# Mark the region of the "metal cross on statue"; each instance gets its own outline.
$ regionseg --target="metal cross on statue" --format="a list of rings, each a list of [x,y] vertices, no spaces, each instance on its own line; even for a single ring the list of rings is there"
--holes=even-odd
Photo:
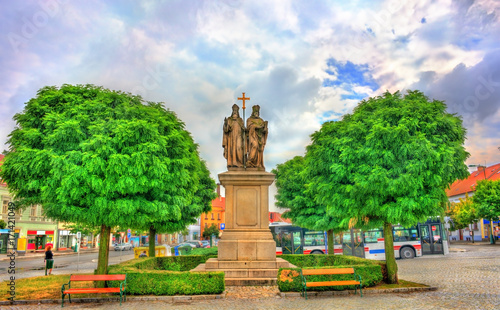
[[[236,99],[241,100],[242,100],[243,104],[242,108],[243,108],[244,111],[245,107],[245,100],[250,100],[250,98],[245,97],[245,93],[243,91],[242,95],[243,96]]]
[[[243,135],[244,133],[243,146],[244,150],[243,161],[243,165],[245,169],[246,167],[246,158],[247,154],[246,143],[246,130],[244,130]],[[250,98],[245,97],[245,93],[243,92],[241,97],[236,98],[239,100],[242,100],[243,104],[242,106],[243,112],[243,121],[245,124],[245,100],[250,100]]]

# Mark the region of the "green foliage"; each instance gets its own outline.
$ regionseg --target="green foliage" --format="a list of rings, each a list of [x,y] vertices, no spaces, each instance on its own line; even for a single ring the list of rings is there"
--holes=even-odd
[[[216,225],[214,224],[211,225],[211,226],[205,229],[204,228],[203,234],[203,238],[209,239],[211,235],[213,235],[217,238],[218,238],[220,231]]]
[[[277,168],[272,170],[276,177],[277,194],[275,197],[277,201],[276,205],[281,208],[285,208],[290,209],[283,214],[283,217],[291,219],[293,223],[299,226],[313,230],[333,230],[337,232],[344,230],[347,226],[341,227],[339,219],[331,216],[326,211],[326,205],[318,204],[314,201],[314,193],[309,189],[307,171],[305,170],[306,164],[305,157],[297,156],[292,159],[282,164],[277,165]]]
[[[187,295],[210,294],[219,294],[223,292],[225,288],[224,272],[209,272],[205,273],[191,272],[188,271],[207,260],[204,256],[182,256],[178,257],[157,257],[142,259],[135,259],[116,265],[109,266],[109,274],[127,274],[127,294],[136,295]]]
[[[5,229],[7,225],[7,224],[4,220],[0,220],[0,229]]]
[[[443,213],[447,197],[445,191],[455,180],[468,177],[469,173],[464,163],[469,155],[464,149],[465,131],[460,118],[446,112],[446,105],[439,101],[430,101],[420,91],[409,91],[404,97],[398,92],[392,94],[387,92],[381,96],[364,100],[354,109],[353,113],[344,115],[341,121],[324,123],[321,130],[312,135],[312,143],[307,149],[307,174],[310,180],[309,190],[313,192],[316,204],[326,206],[327,213],[332,217],[341,219],[340,226],[345,226],[369,229],[397,223],[407,227],[424,221],[429,217]],[[397,266],[394,258],[388,255],[388,279],[390,284],[397,281]],[[386,236],[386,253],[392,253],[390,246],[392,239],[392,233]]]
[[[210,208],[210,201],[215,195],[215,183],[211,178],[204,162],[200,160],[196,144],[174,112],[167,110],[159,103],[143,103],[140,97],[91,85],[65,85],[58,87],[45,87],[39,90],[36,97],[27,102],[24,111],[14,116],[18,126],[10,135],[9,144],[10,149],[0,173],[22,205],[42,204],[47,216],[62,221],[87,224],[98,227],[103,224],[110,226],[131,227],[147,230],[152,226],[159,232],[176,232],[195,222],[196,217]]]
[[[467,227],[471,224],[477,222],[480,218],[477,212],[476,207],[473,202],[473,198],[472,200],[467,193],[465,198],[460,198],[460,203],[452,203],[450,207],[451,210],[448,213],[453,220],[453,224],[455,229],[462,229]]]
[[[475,194],[472,198],[474,204],[477,210],[477,214],[480,218],[484,218],[489,220],[493,219],[496,220],[500,215],[500,180],[493,181],[489,180],[482,180],[477,182]]]
[[[362,277],[362,287],[371,287],[380,283],[383,278],[380,265],[359,265],[339,266],[341,265],[333,267],[330,266],[318,267],[314,269],[329,268],[354,268],[356,273]],[[278,282],[277,280],[278,287],[281,292],[298,292],[302,291],[302,283],[300,275],[300,268],[280,268],[278,272]],[[307,280],[312,282],[323,281],[333,281],[352,280],[354,275],[318,275],[316,276],[307,276]],[[308,288],[308,291],[323,291],[354,289],[354,286],[332,286],[330,287],[316,287]]]
[[[392,94],[387,92],[382,96],[362,101],[354,110],[353,114],[346,114],[341,121],[324,123],[321,130],[312,135],[313,143],[308,148],[307,156],[311,158],[308,167],[313,178],[311,185],[314,190],[317,203],[326,205],[329,214],[342,218],[345,225],[369,228],[380,227],[385,223],[398,223],[404,226],[411,226],[440,212],[447,199],[445,189],[458,178],[465,178],[469,175],[464,162],[469,155],[464,149],[465,131],[460,118],[446,112],[446,105],[439,101],[430,101],[420,91],[409,91],[404,97],[398,92]]]
[[[277,283],[278,287],[281,292],[300,292],[302,289],[302,283],[300,275],[301,269],[299,268],[280,268],[278,272],[278,276]]]
[[[214,247],[216,246],[209,248],[196,248],[192,249],[191,254],[192,255],[200,255],[212,257],[217,257],[218,253],[218,247]]]
[[[71,233],[75,234],[80,231],[83,235],[87,235],[91,234],[98,235],[100,232],[101,227],[99,226],[95,226],[87,224],[81,223],[65,223],[63,227],[71,232]]]

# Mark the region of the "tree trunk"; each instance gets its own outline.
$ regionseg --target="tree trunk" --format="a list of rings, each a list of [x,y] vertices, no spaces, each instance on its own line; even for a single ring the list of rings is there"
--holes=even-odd
[[[97,268],[97,273],[102,275],[107,274],[107,270],[109,257],[109,247],[110,239],[111,227],[102,224],[100,235],[99,252]],[[96,281],[95,283],[96,287],[104,287],[105,281]]]
[[[334,255],[334,238],[333,230],[328,230],[327,232],[327,236],[328,254],[330,255]]]
[[[474,243],[474,232],[472,229],[471,232],[472,243]]]
[[[388,284],[398,284],[397,268],[398,270],[397,264],[395,258],[393,242],[393,233],[392,224],[385,222],[384,225],[384,238],[385,250],[386,262],[388,278]]]
[[[155,240],[156,230],[152,227],[150,227],[149,240],[149,257],[155,257]]]

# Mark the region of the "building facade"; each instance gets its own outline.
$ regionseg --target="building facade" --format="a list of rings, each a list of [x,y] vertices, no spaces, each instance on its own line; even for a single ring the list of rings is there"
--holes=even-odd
[[[477,182],[483,180],[500,180],[500,163],[488,167],[482,166],[478,166],[476,170],[471,172],[467,179],[455,181],[446,192],[450,202],[457,203],[467,195],[470,197],[474,196]],[[491,228],[489,219],[482,219],[478,222],[470,225],[468,228],[452,231],[449,236],[451,240],[471,240],[473,231],[475,241],[487,240],[489,237]],[[496,237],[500,235],[498,218],[493,220],[493,227]]]

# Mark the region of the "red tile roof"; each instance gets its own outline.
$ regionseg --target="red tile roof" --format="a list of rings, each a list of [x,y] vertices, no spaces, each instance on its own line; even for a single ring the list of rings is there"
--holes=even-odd
[[[500,179],[500,163],[493,165],[485,168],[480,166],[476,171],[472,172],[468,178],[464,180],[458,180],[454,182],[446,192],[448,197],[450,197],[467,193],[474,192],[477,181],[486,179],[491,180],[496,180]]]
[[[222,197],[220,196],[212,200],[212,207],[216,207],[221,208],[222,211],[225,211],[225,197]]]

